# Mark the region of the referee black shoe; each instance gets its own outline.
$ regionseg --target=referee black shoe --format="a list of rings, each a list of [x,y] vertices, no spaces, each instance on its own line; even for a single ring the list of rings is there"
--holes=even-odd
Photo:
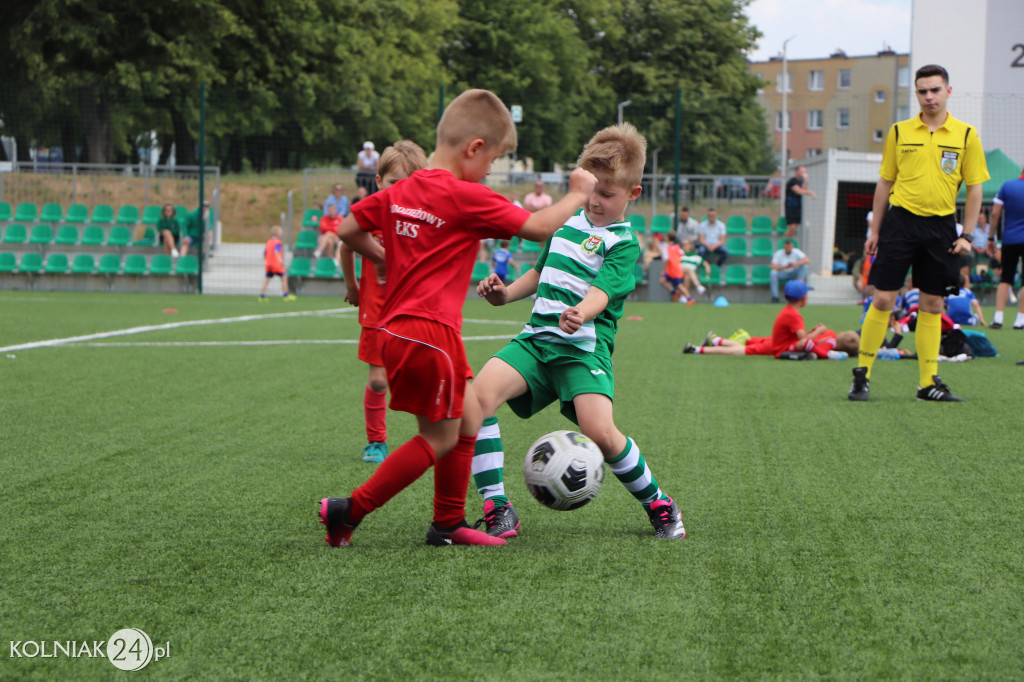
[[[960,402],[964,402],[964,400],[952,395],[949,388],[943,383],[938,375],[933,375],[934,385],[918,389],[917,398],[918,401]]]
[[[869,380],[867,377],[867,367],[858,367],[853,369],[853,381],[847,398],[852,401],[867,401],[869,397]]]

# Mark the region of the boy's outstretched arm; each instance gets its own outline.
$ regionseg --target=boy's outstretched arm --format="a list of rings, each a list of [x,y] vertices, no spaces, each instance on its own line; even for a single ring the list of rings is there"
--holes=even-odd
[[[492,274],[478,283],[477,292],[479,296],[483,297],[494,306],[500,306],[513,301],[519,300],[537,292],[539,280],[539,272],[533,268],[529,268],[507,288],[497,275]]]
[[[546,208],[531,214],[516,235],[523,239],[542,242],[546,240],[565,224],[567,220],[585,205],[597,182],[596,177],[591,173],[581,168],[576,168],[571,174],[569,180],[569,192],[558,201]]]
[[[560,314],[559,327],[566,333],[573,334],[586,322],[594,318],[607,307],[609,300],[608,294],[600,288],[592,286],[578,306],[568,308]]]
[[[362,230],[352,213],[341,221],[338,231],[339,238],[355,252],[368,258],[376,264],[384,263],[384,249],[369,233]]]

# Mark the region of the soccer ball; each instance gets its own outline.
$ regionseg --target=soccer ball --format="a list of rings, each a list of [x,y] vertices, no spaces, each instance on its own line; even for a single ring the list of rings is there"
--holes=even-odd
[[[542,504],[554,510],[573,510],[586,504],[594,498],[600,490],[604,473],[604,462],[601,452],[592,440],[578,432],[559,430],[539,438],[529,449],[524,460],[524,477],[528,491]]]

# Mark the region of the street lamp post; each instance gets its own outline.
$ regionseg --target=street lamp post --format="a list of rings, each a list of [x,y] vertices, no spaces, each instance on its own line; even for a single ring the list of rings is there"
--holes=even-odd
[[[787,70],[787,44],[797,36],[788,37],[783,43],[782,52],[782,90],[781,107],[782,111],[781,120],[781,145],[780,156],[781,160],[780,187],[780,215],[785,215],[785,193],[784,188],[788,175],[788,161],[787,138],[788,119],[787,102],[787,97],[790,81]]]
[[[621,126],[623,122],[623,109],[631,104],[631,100],[628,100],[621,102],[617,105],[618,113],[618,125]]]

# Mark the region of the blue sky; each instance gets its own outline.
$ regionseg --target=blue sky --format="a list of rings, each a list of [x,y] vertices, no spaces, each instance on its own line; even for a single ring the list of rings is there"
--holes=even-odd
[[[787,58],[802,59],[826,57],[840,47],[850,56],[875,54],[887,45],[898,52],[909,52],[910,46],[911,0],[753,0],[747,9],[747,16],[763,35],[755,51],[748,56],[753,61],[762,61],[781,53],[783,42],[794,35],[787,45]]]

